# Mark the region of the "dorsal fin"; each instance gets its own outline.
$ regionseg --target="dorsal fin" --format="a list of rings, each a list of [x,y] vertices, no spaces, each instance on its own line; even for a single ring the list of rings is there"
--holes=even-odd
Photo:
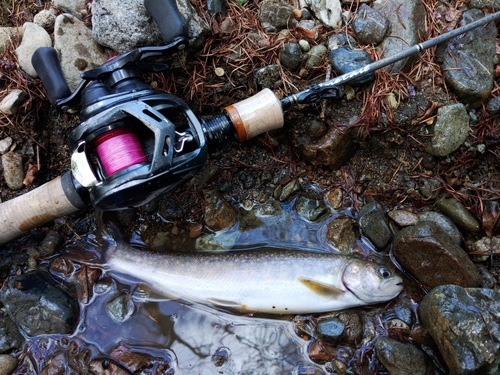
[[[298,280],[312,291],[317,294],[326,297],[334,297],[334,298],[342,296],[344,293],[344,291],[327,284],[317,281],[299,276]]]

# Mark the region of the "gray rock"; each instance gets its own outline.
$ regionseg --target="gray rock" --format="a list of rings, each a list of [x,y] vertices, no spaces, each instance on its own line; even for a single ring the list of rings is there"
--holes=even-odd
[[[302,61],[303,55],[302,50],[299,44],[294,42],[293,42],[283,44],[283,49],[281,50],[280,59],[280,63],[284,66],[292,71],[298,69]]]
[[[341,252],[345,254],[350,254],[354,252],[354,248],[356,243],[356,239],[355,234],[353,228],[353,224],[352,220],[348,217],[340,217],[330,221],[327,225],[327,230],[326,239]]]
[[[87,1],[83,0],[54,0],[54,6],[58,9],[65,13],[68,13],[79,19],[81,19],[82,11],[85,9]]]
[[[471,254],[471,258],[475,261],[480,262],[484,262],[491,258],[491,257],[500,255],[500,238],[495,236],[490,237],[484,237],[480,239],[473,243],[471,247],[470,252],[475,254]]]
[[[29,336],[35,336],[43,334],[67,334],[72,332],[75,326],[78,313],[78,308],[76,302],[64,291],[58,287],[56,287],[49,277],[39,271],[17,276],[9,279],[7,283],[0,292],[0,300],[4,305],[9,315],[16,324]]]
[[[380,205],[375,202],[371,202],[362,207],[358,216],[358,224],[363,234],[370,239],[371,242],[379,249],[385,248],[391,239],[391,232],[389,227],[386,222],[384,214]]]
[[[318,322],[315,328],[316,332],[318,338],[333,345],[338,344],[342,337],[345,329],[346,328],[344,324],[338,317],[333,317],[322,320]]]
[[[56,16],[55,15],[51,10],[43,9],[38,13],[34,16],[33,23],[47,30],[51,30],[54,28]]]
[[[3,173],[5,181],[8,187],[13,190],[18,190],[23,188],[24,186],[23,182],[24,178],[23,157],[18,153],[12,151],[5,154],[1,157],[3,169]]]
[[[205,208],[205,215],[204,220],[207,227],[214,231],[218,231],[223,229],[227,229],[233,226],[236,222],[237,216],[235,211],[216,190],[205,190],[203,194],[207,204]]]
[[[298,198],[296,205],[296,210],[299,215],[305,219],[311,221],[315,221],[322,215],[328,211],[326,204],[321,200],[312,199],[302,196]]]
[[[377,10],[389,20],[390,26],[389,37],[384,40],[380,46],[380,54],[385,57],[391,56],[404,50],[411,46],[420,42],[419,37],[419,32],[425,33],[426,32],[423,28],[425,24],[426,10],[424,4],[419,0],[378,0],[373,3],[373,8]],[[409,71],[415,62],[418,61],[418,55],[416,54],[406,59],[398,62],[387,67],[388,72],[395,73],[401,71]]]
[[[500,0],[471,0],[468,5],[471,8],[483,9],[486,8],[493,9],[495,10],[500,8]]]
[[[44,28],[31,22],[28,22],[23,25],[23,29],[24,29],[22,42],[16,50],[16,55],[20,65],[23,70],[32,77],[38,77],[38,76],[31,62],[32,55],[38,47],[52,47],[52,41],[50,36]]]
[[[373,62],[372,61],[370,56],[366,51],[360,50],[353,50],[347,47],[339,47],[330,51],[329,56],[332,61],[331,62],[332,68],[340,75],[359,69]],[[357,86],[374,81],[375,74],[373,72],[359,77],[347,83],[353,86]]]
[[[285,2],[277,0],[264,0],[260,5],[258,17],[260,22],[262,26],[266,32],[276,32],[280,30],[289,27],[287,26],[293,26],[296,22],[293,16],[293,8]],[[289,22],[293,24],[289,25]]]
[[[109,302],[105,306],[106,311],[113,320],[118,323],[123,323],[132,317],[133,313],[135,312],[135,308],[134,304],[129,295],[125,294],[121,294]]]
[[[301,188],[300,183],[297,179],[293,179],[293,180],[289,182],[284,185],[279,185],[279,186],[275,191],[274,193],[276,198],[281,202],[287,201],[289,199],[296,193],[300,191]]]
[[[16,369],[18,365],[18,359],[8,354],[1,354],[0,357],[0,375],[9,375],[13,373]]]
[[[393,210],[389,212],[388,211],[388,216],[397,224],[402,227],[404,227],[417,224],[418,220],[418,216],[415,214],[409,211],[403,210]]]
[[[432,128],[431,133],[434,134],[429,140],[426,146],[425,151],[434,156],[446,156],[460,147],[465,141],[469,133],[469,117],[467,114],[466,107],[461,103],[457,103],[438,108],[437,118]]]
[[[49,256],[53,254],[58,249],[62,246],[64,241],[63,240],[62,236],[57,232],[52,232],[45,237],[40,246],[40,253],[44,256]]]
[[[337,33],[339,34],[334,34],[329,36],[327,42],[328,49],[331,50],[341,47],[348,47],[351,49],[356,48],[357,44],[356,40],[350,35],[346,35],[342,33]]]
[[[434,289],[424,297],[419,307],[419,314],[423,323],[435,341],[452,375],[489,375],[498,374],[500,362],[500,292],[492,289],[474,288],[466,289],[456,285],[443,285]]]
[[[0,53],[4,52],[11,42],[16,40],[21,37],[22,37],[23,33],[23,28],[21,27],[0,27]]]
[[[13,139],[11,137],[7,137],[1,140],[0,141],[0,154],[2,154],[2,155],[9,151],[9,150],[13,143]]]
[[[309,71],[321,65],[323,61],[323,60],[327,53],[327,47],[321,44],[319,44],[312,47],[311,48],[307,53],[306,69]]]
[[[500,112],[500,97],[489,98],[487,105],[487,109],[490,115],[494,116],[499,114]]]
[[[280,78],[280,72],[281,72],[279,64],[272,64],[259,69],[255,73],[255,80],[259,87],[273,89],[276,83]]]
[[[24,338],[20,332],[16,325],[8,315],[2,313],[2,316],[0,318],[0,352],[2,353],[9,352],[15,349],[21,348],[24,343]]]
[[[480,285],[481,279],[473,263],[463,249],[455,244],[445,232],[432,222],[423,222],[414,226],[406,227],[396,234],[394,241],[394,254],[399,263],[416,278],[426,286],[430,288],[446,284],[453,284],[468,287],[475,287]]]
[[[415,375],[425,375],[427,370],[426,357],[424,353],[412,344],[404,343],[388,337],[380,337],[375,344],[375,352],[377,357],[383,365],[384,365],[391,375],[406,375],[410,374]]]
[[[432,222],[435,224],[451,238],[456,245],[460,245],[462,241],[462,235],[457,227],[450,218],[438,212],[428,211],[429,212],[418,213],[418,222]]]
[[[91,31],[77,18],[68,14],[61,14],[56,19],[54,30],[54,47],[58,53],[63,74],[69,87],[73,91],[81,81],[80,74],[84,71],[96,68],[103,64],[109,58],[113,55],[112,51],[108,50],[94,41]]]
[[[452,197],[450,198],[445,198],[439,199],[436,203],[439,210],[449,217],[459,226],[466,230],[473,232],[477,232],[480,228],[480,224],[476,218],[466,209],[464,205]]]
[[[365,44],[378,44],[382,42],[389,28],[389,22],[386,17],[366,4],[362,4],[358,9],[355,18],[352,23],[355,34],[359,41]]]
[[[19,89],[14,89],[7,94],[0,102],[0,111],[6,114],[11,115],[16,114],[19,109],[23,103],[27,100],[28,96],[25,92]]]
[[[474,108],[480,106],[489,96],[493,87],[494,60],[496,56],[495,48],[496,44],[497,29],[493,22],[483,27],[474,29],[455,38],[448,43],[437,47],[436,52],[437,59],[440,64],[446,81],[454,90],[461,100],[463,102]],[[467,24],[484,17],[484,13],[478,9],[472,9],[463,13],[460,26]]]
[[[327,29],[334,30],[338,29],[342,26],[341,5],[340,0],[299,0],[300,7],[310,9],[318,19]]]

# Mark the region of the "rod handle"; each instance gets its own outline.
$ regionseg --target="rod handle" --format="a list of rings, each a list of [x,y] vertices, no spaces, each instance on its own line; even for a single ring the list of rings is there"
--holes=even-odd
[[[179,37],[188,37],[188,29],[182,17],[175,0],[144,0],[145,8],[158,25],[162,35],[163,40],[167,45]]]
[[[86,206],[80,198],[74,195],[74,188],[72,185],[71,175],[68,173],[61,177],[58,177],[27,193],[0,204],[0,244],[4,244],[29,231],[53,220],[76,212]]]

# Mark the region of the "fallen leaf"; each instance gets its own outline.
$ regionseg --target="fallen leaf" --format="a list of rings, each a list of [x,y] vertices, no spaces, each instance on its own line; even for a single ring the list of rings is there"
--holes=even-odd
[[[23,181],[24,186],[28,186],[32,184],[35,178],[36,173],[39,171],[37,166],[30,163],[29,162],[28,169],[28,170],[25,177]]]

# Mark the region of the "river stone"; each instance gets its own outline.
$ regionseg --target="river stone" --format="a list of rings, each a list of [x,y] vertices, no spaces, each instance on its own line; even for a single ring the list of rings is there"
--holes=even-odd
[[[273,65],[268,65],[259,69],[255,73],[255,80],[259,87],[264,88],[268,88],[273,89],[276,83],[280,78],[280,66],[277,64],[271,64]]]
[[[435,223],[442,230],[451,238],[456,245],[460,245],[462,241],[462,235],[459,230],[450,218],[446,216],[441,213],[432,211],[420,213],[418,215],[418,222],[423,222],[427,221]]]
[[[306,68],[309,71],[321,65],[325,56],[326,56],[327,51],[327,47],[322,44],[320,44],[313,46],[307,53],[308,59],[307,57]]]
[[[415,277],[426,286],[430,288],[446,284],[454,284],[466,287],[475,287],[480,285],[481,279],[473,263],[463,249],[454,243],[450,237],[433,222],[422,222],[414,226],[406,227],[396,234],[394,242],[394,254],[399,263]]]
[[[500,357],[500,291],[491,289],[479,288],[466,289],[456,285],[443,285],[434,289],[424,297],[419,307],[419,314],[423,323],[435,341],[452,375],[491,375],[499,373]]]
[[[0,54],[1,52],[2,54],[12,41],[15,41],[23,35],[23,27],[0,27]]]
[[[1,100],[0,105],[0,111],[5,114],[12,115],[16,113],[24,102],[28,99],[28,95],[24,91],[20,89],[13,89]]]
[[[60,288],[47,276],[40,272],[33,272],[10,278],[7,283],[0,291],[0,300],[3,304],[12,320],[29,336],[35,336],[43,334],[68,334],[72,332],[77,322],[78,310],[77,304],[65,291]]]
[[[487,110],[490,115],[495,116],[499,114],[500,114],[500,97],[489,98],[487,105]]]
[[[319,21],[329,30],[334,29],[339,29],[342,25],[342,17],[341,12],[342,12],[340,0],[299,0],[299,4],[301,8],[307,8],[311,10]]]
[[[68,13],[80,19],[82,18],[82,11],[84,11],[85,10],[87,1],[85,0],[54,0],[54,6],[58,9],[65,13]]]
[[[11,318],[6,314],[2,312],[0,318],[0,352],[3,353],[11,351],[12,349],[16,349],[21,348],[24,343],[24,338]]]
[[[436,203],[439,210],[449,217],[458,225],[464,229],[473,232],[478,232],[480,228],[480,224],[476,218],[468,211],[464,205],[452,197],[446,198],[439,199]]]
[[[296,210],[299,215],[305,219],[309,221],[315,221],[322,215],[328,211],[326,204],[321,200],[312,199],[302,196],[298,198],[296,206]]]
[[[3,169],[3,173],[5,181],[8,187],[13,190],[18,190],[23,188],[24,186],[23,182],[24,178],[23,158],[19,153],[11,151],[1,156],[1,158]]]
[[[500,255],[500,238],[496,236],[490,237],[484,237],[476,241],[471,245],[470,252],[475,253],[470,255],[473,260],[477,262],[485,262],[492,257]]]
[[[438,46],[436,50],[436,57],[439,62],[447,84],[456,92],[461,101],[473,108],[478,107],[488,98],[493,87],[494,62],[496,57],[496,43],[497,29],[493,21],[485,26],[474,29]],[[484,17],[484,13],[478,9],[472,9],[463,13],[462,18],[459,25],[462,26]]]
[[[438,108],[436,121],[432,127],[431,132],[433,136],[429,138],[426,146],[425,151],[432,155],[441,157],[446,156],[458,149],[465,141],[469,133],[469,117],[467,113],[465,105],[461,103],[457,103]]]
[[[386,368],[391,375],[406,375],[410,374],[415,375],[425,375],[427,370],[426,355],[414,345],[407,343],[403,343],[395,339],[387,337],[380,337],[375,343],[375,352],[377,357]]]
[[[117,323],[123,323],[130,319],[135,311],[135,306],[129,295],[123,293],[118,296],[107,303],[105,307],[106,311],[111,318]]]
[[[16,369],[18,365],[18,359],[8,354],[1,354],[0,357],[0,375],[8,375],[13,374],[14,370],[16,370]]]
[[[32,22],[42,27],[47,30],[52,30],[54,26],[56,17],[53,11],[52,10],[44,9],[35,15]]]
[[[339,318],[333,317],[334,318],[329,318],[319,321],[315,327],[318,338],[333,345],[338,344],[342,336],[345,329],[345,325]]]
[[[345,254],[349,254],[353,252],[354,247],[356,243],[356,239],[355,234],[353,228],[353,224],[352,220],[348,217],[340,217],[330,221],[327,225],[327,230],[326,239],[330,242],[341,252]]]
[[[219,192],[212,190],[205,190],[203,194],[207,204],[205,208],[205,213],[204,220],[207,227],[214,231],[218,231],[232,227],[236,223],[237,217],[236,213],[229,203],[226,202]]]
[[[24,71],[29,75],[36,78],[38,76],[31,62],[32,54],[40,47],[52,47],[52,39],[46,30],[42,27],[31,22],[26,22],[23,26],[24,29],[22,42],[16,50],[16,54],[19,64]]]
[[[330,50],[329,57],[331,60],[331,66],[338,75],[342,75],[364,67],[372,62],[370,55],[366,51],[360,50],[354,50],[348,47],[341,47]],[[349,85],[354,86],[362,85],[373,81],[375,76],[374,72],[373,72],[349,81]]]
[[[299,44],[294,42],[292,42],[283,44],[283,49],[281,50],[280,59],[281,64],[292,71],[298,69],[302,61],[303,55],[302,50]]]
[[[376,0],[373,4],[373,8],[378,11],[389,20],[390,28],[389,34],[380,45],[380,49],[379,53],[381,56],[388,57],[396,54],[420,42],[419,35],[426,35],[425,26],[426,12],[426,8],[421,0]],[[394,63],[386,68],[390,73],[395,73],[401,71],[408,72],[419,58],[419,54],[415,54],[408,58]]]
[[[260,5],[258,16],[262,27],[264,28],[266,32],[276,32],[289,26],[289,22],[296,23],[296,22],[293,16],[293,8],[285,2],[277,0],[264,0]]]
[[[58,53],[63,75],[71,91],[73,92],[81,80],[80,74],[84,71],[98,67],[113,55],[112,51],[106,49],[94,41],[91,31],[86,27],[84,23],[72,15],[66,14],[61,14],[56,19],[54,30],[54,47]]]
[[[402,227],[404,227],[417,224],[418,220],[418,216],[415,214],[409,211],[403,210],[393,210],[389,212],[388,211],[388,216],[398,225]]]
[[[375,202],[371,202],[362,207],[358,215],[358,224],[364,235],[369,238],[372,243],[379,249],[385,248],[391,239],[391,231],[386,222],[381,206]]]
[[[378,44],[382,42],[389,28],[389,22],[386,17],[366,4],[362,4],[358,9],[352,24],[356,36],[361,43],[368,44]]]

